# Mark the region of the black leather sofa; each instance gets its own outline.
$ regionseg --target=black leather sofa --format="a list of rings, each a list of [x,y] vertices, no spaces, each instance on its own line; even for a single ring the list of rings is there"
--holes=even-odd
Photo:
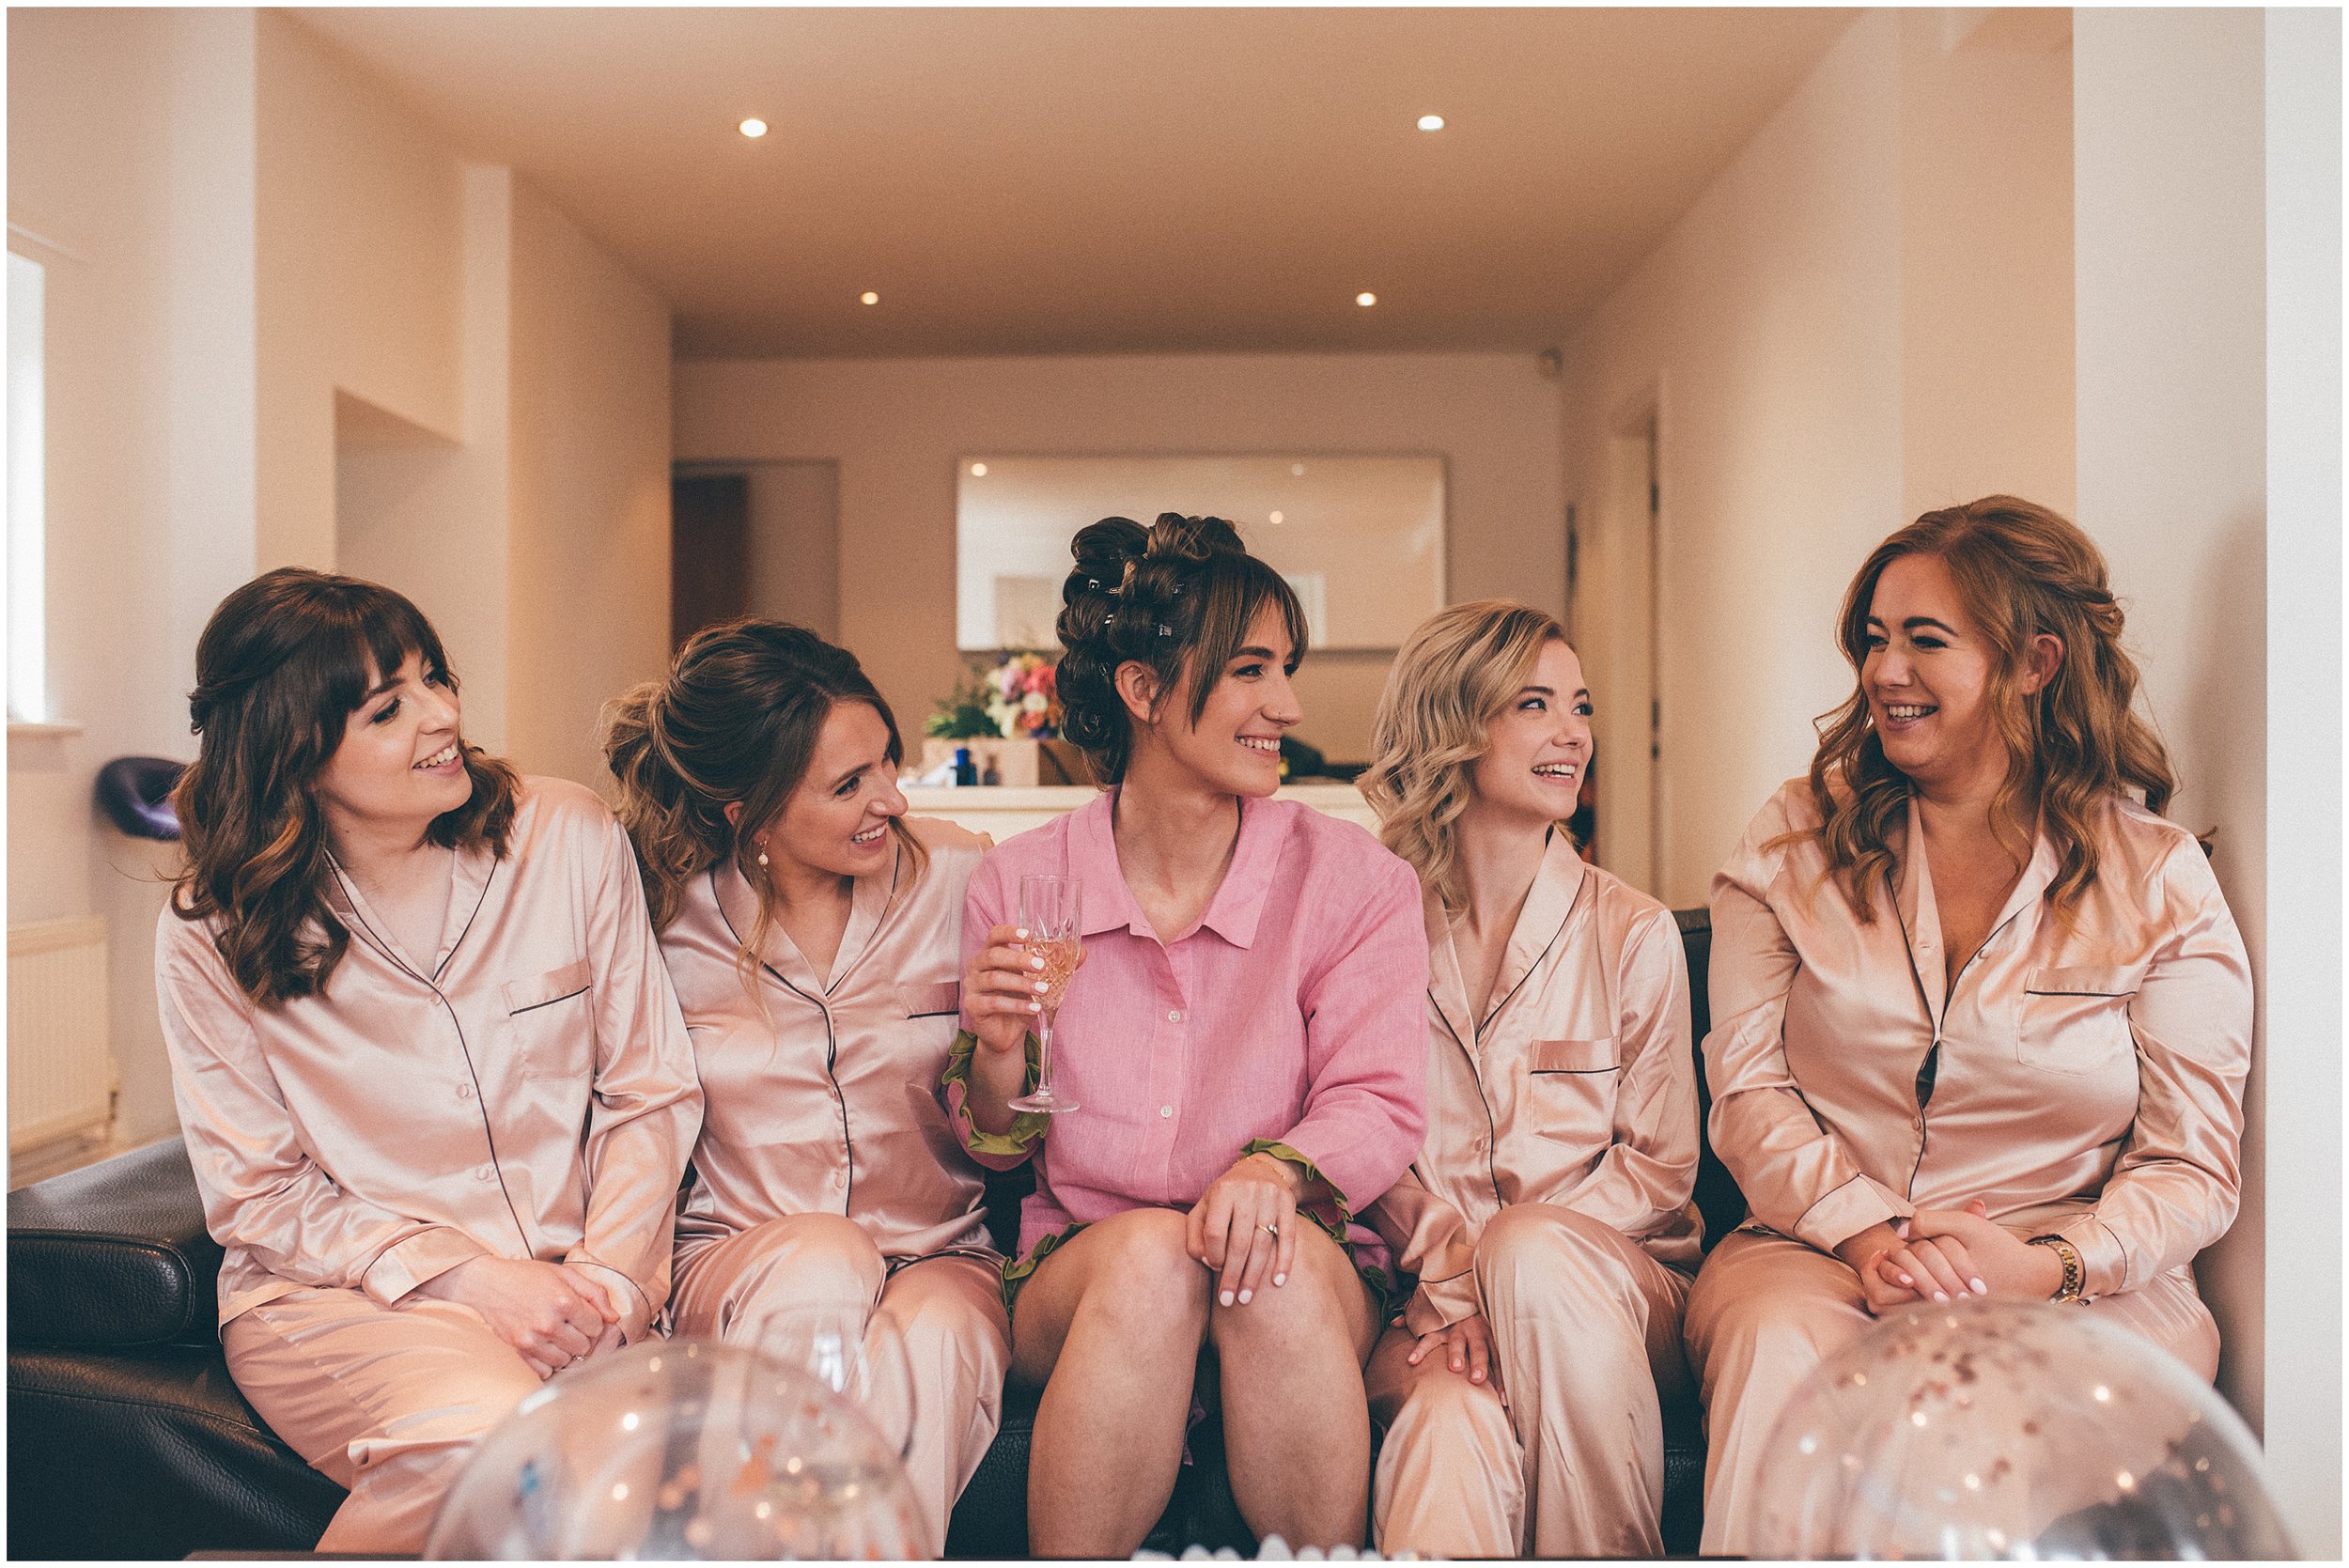
[[[275,1438],[232,1385],[218,1343],[214,1282],[222,1252],[207,1233],[184,1147],[175,1138],[9,1194],[8,1550],[16,1559],[177,1559],[192,1553],[297,1553],[312,1547],[344,1494]],[[1026,1554],[1026,1474],[1035,1400],[1012,1390],[1002,1430],[953,1514],[947,1554],[973,1559]],[[1254,1549],[1224,1478],[1220,1434],[1211,1421],[1192,1436],[1193,1457],[1147,1546],[1174,1553],[1194,1544]],[[1692,1397],[1667,1405],[1664,1536],[1669,1552],[1695,1551],[1704,1446]],[[1706,1147],[1697,1187],[1709,1237],[1724,1234],[1743,1218],[1743,1198]],[[1688,955],[1697,1039],[1705,1032],[1709,922],[1701,909],[1677,915]],[[1007,1242],[1025,1172],[996,1179],[989,1203]]]

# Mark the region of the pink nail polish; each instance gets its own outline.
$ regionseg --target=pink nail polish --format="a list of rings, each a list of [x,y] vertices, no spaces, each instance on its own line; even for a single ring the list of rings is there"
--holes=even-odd
[[[1221,1293],[1220,1299],[1221,1304],[1227,1307],[1234,1304],[1234,1296],[1230,1291]]]
[[[1273,1283],[1277,1286],[1284,1286],[1286,1277],[1284,1273],[1276,1273],[1273,1279]]]
[[[1247,1304],[1252,1297],[1252,1290],[1243,1289],[1238,1294],[1237,1299],[1240,1304]]]

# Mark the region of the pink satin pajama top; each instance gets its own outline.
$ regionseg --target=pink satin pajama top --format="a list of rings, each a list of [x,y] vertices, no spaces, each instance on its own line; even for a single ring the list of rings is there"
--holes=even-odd
[[[684,908],[660,939],[680,998],[706,1095],[705,1120],[693,1158],[694,1178],[677,1221],[679,1263],[712,1242],[786,1214],[840,1214],[862,1226],[887,1259],[913,1259],[955,1249],[987,1249],[981,1176],[942,1111],[936,1089],[957,1028],[964,890],[988,841],[947,822],[907,818],[929,855],[921,874],[901,845],[890,869],[856,879],[848,926],[828,974],[818,975],[780,927],[768,931],[749,990],[737,955],[756,923],[756,894],[731,860],[692,879]]]
[[[401,954],[341,872],[333,869],[326,900],[351,938],[324,991],[264,1010],[249,1002],[212,944],[218,920],[191,924],[166,908],[158,923],[157,984],[181,1125],[212,1234],[226,1251],[219,1275],[221,1321],[305,1286],[357,1289],[386,1305],[453,1266],[482,1255],[577,1264],[616,1290],[627,1337],[640,1337],[667,1297],[675,1191],[702,1111],[690,1049],[667,972],[657,955],[630,841],[594,793],[566,780],[525,779],[506,851],[456,849],[451,902],[433,955]]]
[[[2097,808],[2098,875],[2067,918],[2044,898],[2059,862],[2045,832],[1983,947],[1948,982],[1933,885],[1923,854],[1900,852],[1922,840],[1913,800],[1901,843],[1896,884],[1879,890],[1872,924],[1859,922],[1840,884],[1827,879],[1807,780],[1793,780],[1773,796],[1712,886],[1711,1031],[1704,1047],[1713,1092],[1711,1141],[1763,1224],[1825,1250],[1892,1216],[1983,1198],[1992,1219],[2018,1232],[2061,1234],[2081,1251],[2089,1296],[2133,1289],[2188,1261],[2225,1232],[2238,1208],[2242,1094],[2249,1057],[2253,1000],[2246,950],[2203,851],[2185,829],[2116,797]],[[1790,829],[1800,840],[1772,846]]]
[[[1480,1311],[1471,1266],[1482,1230],[1507,1204],[1553,1203],[1613,1225],[1666,1265],[1692,1271],[1700,1258],[1701,1224],[1690,1200],[1698,1157],[1698,1110],[1684,944],[1669,909],[1602,869],[1585,864],[1565,834],[1555,832],[1512,933],[1482,1020],[1473,1017],[1449,918],[1432,894],[1423,904],[1432,970],[1425,1012],[1430,1042],[1427,1139],[1418,1159],[1373,1210],[1374,1223],[1394,1248],[1399,1267],[1421,1280],[1406,1312],[1409,1330],[1425,1334]]]

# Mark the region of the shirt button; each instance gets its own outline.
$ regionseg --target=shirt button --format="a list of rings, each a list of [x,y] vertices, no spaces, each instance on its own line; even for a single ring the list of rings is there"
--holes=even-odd
[[[469,1101],[473,1096],[473,1090],[470,1083],[460,1083],[457,1089],[457,1098],[460,1101]]]
[[[1167,1015],[1168,1021],[1177,1023],[1181,1022],[1183,1015],[1179,1010],[1170,1010]]]
[[[835,1172],[832,1178],[832,1184],[836,1188],[845,1188],[848,1184],[848,1177],[845,1172]]]
[[[1165,1105],[1160,1108],[1159,1113],[1162,1118],[1171,1118],[1174,1112],[1171,1105]]]
[[[495,1172],[492,1165],[486,1164],[476,1168],[474,1173],[477,1179],[486,1183],[495,1180]]]

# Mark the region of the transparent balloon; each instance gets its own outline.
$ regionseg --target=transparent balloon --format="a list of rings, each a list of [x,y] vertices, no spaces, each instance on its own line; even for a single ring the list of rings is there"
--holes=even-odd
[[[649,1342],[557,1376],[522,1404],[478,1445],[437,1514],[424,1555],[433,1560],[708,1560],[907,1559],[926,1555],[920,1512],[898,1454],[861,1414],[804,1372],[744,1348],[706,1340]]]
[[[2278,1559],[2293,1555],[2261,1475],[2258,1447],[2242,1421],[2204,1381],[2148,1341],[2078,1308],[2032,1302],[1970,1301],[1907,1309],[1889,1317],[1813,1372],[1780,1418],[1759,1482],[1755,1557],[1797,1559],[2082,1560]]]

